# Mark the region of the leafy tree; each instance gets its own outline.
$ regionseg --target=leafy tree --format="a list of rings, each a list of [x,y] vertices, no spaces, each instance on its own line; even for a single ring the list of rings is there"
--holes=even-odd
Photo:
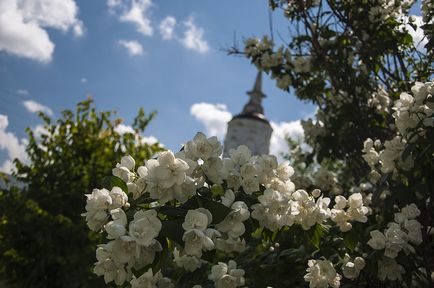
[[[150,145],[143,141],[141,134],[155,115],[155,111],[147,116],[141,108],[133,124],[134,133],[119,134],[116,128],[121,122],[120,118],[114,119],[114,112],[97,112],[92,99],[78,103],[75,111],[68,110],[62,111],[62,117],[54,121],[42,113],[40,115],[44,122],[44,131],[39,135],[27,128],[28,140],[27,151],[29,162],[25,164],[15,159],[16,171],[13,176],[20,181],[22,187],[13,187],[0,191],[0,252],[1,278],[11,287],[99,287],[103,282],[92,274],[96,244],[101,241],[101,234],[89,232],[82,216],[86,199],[84,194],[91,192],[94,187],[100,186],[103,177],[109,174],[122,155],[130,154],[140,161],[146,160],[162,149],[158,143]]]

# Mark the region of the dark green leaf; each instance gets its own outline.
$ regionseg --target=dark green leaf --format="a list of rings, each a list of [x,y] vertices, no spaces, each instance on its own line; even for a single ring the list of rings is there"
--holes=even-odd
[[[168,220],[162,221],[162,228],[160,232],[160,236],[161,235],[168,238],[173,241],[182,246],[184,246],[184,241],[183,243],[182,237],[185,231],[182,227],[183,219],[176,219],[174,220]]]
[[[308,231],[308,236],[309,240],[313,246],[319,249],[320,247],[321,236],[323,235],[323,229],[321,225],[317,223],[315,226]]]
[[[106,176],[108,177],[104,177],[102,181],[102,187],[107,189],[110,190],[114,187],[118,187],[120,188],[126,193],[128,192],[128,188],[125,182],[121,179],[117,177],[113,176]]]
[[[201,198],[202,204],[202,206],[210,211],[213,217],[212,223],[217,224],[215,223],[219,223],[224,220],[227,215],[232,211],[232,209],[218,202],[209,200],[207,199]]]
[[[357,244],[357,240],[358,238],[356,233],[355,230],[350,230],[349,232],[343,233],[343,241],[347,249],[348,249],[352,252],[353,252]]]

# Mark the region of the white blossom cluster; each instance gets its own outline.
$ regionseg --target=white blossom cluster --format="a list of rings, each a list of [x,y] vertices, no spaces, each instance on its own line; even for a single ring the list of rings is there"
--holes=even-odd
[[[139,269],[153,262],[155,257],[155,253],[162,250],[161,244],[155,239],[158,235],[161,229],[161,222],[158,218],[155,210],[140,210],[134,214],[134,218],[129,224],[129,229],[128,234],[125,227],[127,223],[125,212],[121,209],[116,209],[111,211],[112,220],[105,225],[108,239],[115,239],[106,244],[99,245],[96,252],[96,256],[97,260],[94,271],[97,275],[104,277],[106,283],[113,281],[118,285],[122,285],[127,281],[132,280],[132,268]]]
[[[403,251],[407,253],[415,253],[414,248],[409,244],[418,245],[422,242],[421,224],[415,219],[420,215],[420,211],[414,203],[410,204],[401,209],[401,212],[395,214],[394,222],[390,222],[387,229],[383,233],[378,230],[370,231],[371,239],[366,243],[375,250],[385,250],[384,255],[392,259],[397,257],[399,252]]]
[[[342,271],[345,278],[353,280],[357,278],[359,276],[360,272],[365,266],[366,265],[365,260],[361,257],[356,257],[353,259],[346,253],[343,260]]]
[[[290,195],[281,193],[275,190],[267,189],[264,194],[258,197],[259,203],[252,206],[252,218],[258,220],[261,226],[268,228],[272,231],[276,231],[284,226],[291,226],[294,224],[299,224],[304,230],[308,230],[317,223],[320,224],[330,217],[330,210],[328,206],[330,202],[330,198],[324,198],[316,194],[319,198],[315,200],[315,197],[304,190],[298,190],[291,194]]]
[[[183,252],[184,256],[181,256],[177,262],[177,264],[182,263],[187,270],[195,270],[194,267],[199,268],[200,266],[200,260],[203,251],[211,250],[215,248],[214,242],[212,241],[211,237],[215,234],[219,235],[219,232],[208,227],[212,220],[212,216],[211,212],[204,208],[200,208],[188,211],[182,226],[185,231],[182,238],[185,244]]]
[[[86,212],[81,215],[86,217],[86,221],[90,229],[94,231],[100,231],[104,224],[108,223],[109,215],[110,211],[119,208],[124,207],[129,208],[128,198],[126,194],[118,187],[114,187],[110,192],[106,189],[94,189],[91,194],[86,194],[87,199],[86,208],[85,206]]]
[[[354,221],[364,223],[368,222],[367,216],[370,210],[367,206],[364,206],[362,194],[358,193],[354,193],[348,197],[348,201],[344,196],[339,195],[335,197],[335,203],[336,203],[331,211],[331,220],[335,222],[339,227],[342,232],[346,232],[351,230],[352,226],[350,222]]]
[[[399,18],[404,12],[408,10],[415,1],[416,0],[401,0],[397,1],[393,0],[377,0],[374,5],[370,8],[369,15],[369,22],[374,23],[382,22],[391,17],[395,18]]]
[[[333,265],[333,263],[328,260],[320,260],[310,259],[308,262],[308,268],[306,269],[307,273],[304,277],[305,281],[309,283],[309,288],[322,288],[333,287],[335,288],[340,287],[340,281],[343,277],[337,273]]]
[[[374,141],[369,138],[364,142],[363,157],[366,162],[371,168],[373,172],[371,172],[374,179],[379,179],[378,172],[374,172],[378,166],[382,173],[396,172],[397,167],[401,168],[404,170],[410,170],[414,165],[414,160],[410,154],[404,160],[402,156],[408,144],[416,141],[420,136],[425,137],[426,127],[434,127],[434,121],[433,117],[434,109],[434,103],[433,99],[434,89],[434,82],[422,83],[417,81],[411,89],[413,95],[406,93],[401,93],[400,98],[394,104],[393,108],[394,112],[395,124],[398,133],[391,139],[385,141],[383,149],[381,149],[381,143],[378,139]]]
[[[372,94],[370,99],[368,99],[368,106],[375,108],[378,111],[384,113],[389,113],[390,103],[391,102],[387,92],[382,86],[379,86],[376,91]]]
[[[245,282],[244,276],[245,272],[243,269],[237,269],[237,264],[234,260],[230,260],[227,264],[223,262],[219,262],[216,266],[215,264],[211,269],[211,274],[207,277],[214,282],[216,288],[220,288],[239,287],[244,286]]]
[[[135,160],[130,156],[123,157],[113,170],[113,174],[125,183],[129,194],[116,186],[111,189],[96,189],[87,195],[87,200],[85,217],[90,229],[100,232],[105,232],[109,242],[98,246],[96,253],[97,259],[94,270],[97,275],[104,277],[106,283],[113,282],[118,285],[124,285],[127,281],[134,287],[174,287],[169,279],[163,277],[161,271],[155,274],[150,270],[143,274],[134,276],[133,273],[154,262],[157,253],[163,250],[161,239],[168,236],[162,232],[167,219],[164,208],[184,211],[176,216],[182,232],[170,248],[174,265],[187,271],[192,272],[200,268],[206,261],[203,256],[207,251],[218,250],[224,253],[243,252],[246,246],[245,236],[246,230],[245,222],[251,217],[257,220],[260,227],[275,231],[286,226],[299,225],[306,231],[317,224],[336,223],[344,231],[351,229],[351,221],[365,222],[368,209],[363,203],[361,193],[352,194],[347,200],[341,196],[336,198],[336,206],[330,210],[331,199],[323,196],[321,190],[316,189],[309,193],[304,190],[296,190],[291,178],[295,172],[288,161],[279,164],[276,157],[271,155],[252,156],[251,151],[245,146],[240,146],[236,149],[230,149],[230,158],[221,158],[222,147],[215,137],[207,138],[203,133],[198,133],[193,140],[187,142],[181,152],[175,154],[170,151],[161,152],[155,159],[148,160],[136,169]],[[236,268],[236,263],[230,260],[229,263],[219,263],[213,267],[209,279],[213,281],[217,287],[238,287],[244,285],[244,271]],[[217,224],[211,208],[200,205],[201,200],[213,202],[228,211]],[[320,273],[328,267],[325,262],[312,263],[311,274]],[[255,199],[250,206],[240,199],[244,197]],[[192,204],[190,200],[196,201],[199,208],[182,208]],[[212,199],[202,198],[201,190],[211,194]],[[320,267],[322,271],[314,272],[315,267]]]
[[[169,278],[163,276],[160,270],[154,275],[152,270],[150,267],[147,271],[138,278],[133,277],[131,281],[131,287],[134,288],[171,288],[175,287],[175,286]]]
[[[395,259],[402,250],[407,254],[416,252],[412,245],[418,245],[422,243],[422,225],[415,219],[420,215],[420,211],[414,203],[413,203],[402,208],[399,213],[395,213],[394,222],[389,222],[387,229],[383,232],[376,230],[370,232],[371,239],[366,243],[375,250],[384,250],[384,256],[378,265],[379,269],[379,278],[382,280],[388,279],[393,280],[401,279],[401,274],[405,272],[402,266],[397,263]]]
[[[382,173],[387,173],[396,172],[396,168],[399,167],[405,170],[409,170],[413,167],[414,163],[413,159],[410,155],[405,159],[401,158],[404,152],[407,144],[407,141],[397,134],[395,137],[390,140],[386,140],[384,143],[384,147],[385,148],[381,149],[381,142],[378,140],[373,141],[372,139],[368,138],[364,143],[364,147],[362,151],[364,153],[362,157],[372,169],[371,175],[374,181],[379,179],[382,176],[376,171],[378,167]]]
[[[292,82],[291,72],[302,74],[306,74],[310,72],[312,68],[312,60],[310,56],[300,55],[292,56],[290,50],[286,49],[282,46],[275,51],[273,51],[273,42],[268,37],[264,36],[262,39],[250,38],[245,41],[245,45],[244,52],[246,56],[252,59],[254,65],[260,70],[267,72],[271,72],[271,79],[276,79],[276,83],[277,87],[283,90],[288,90]]]
[[[393,110],[394,110],[393,116],[395,119],[395,124],[399,133],[406,139],[411,142],[417,140],[418,134],[424,133],[426,127],[433,127],[434,125],[433,119],[434,107],[433,94],[434,96],[434,82],[421,83],[417,81],[411,89],[413,95],[406,93],[401,93],[400,98],[394,104]],[[420,125],[425,126],[423,127],[416,128]],[[411,130],[418,129],[415,131]]]

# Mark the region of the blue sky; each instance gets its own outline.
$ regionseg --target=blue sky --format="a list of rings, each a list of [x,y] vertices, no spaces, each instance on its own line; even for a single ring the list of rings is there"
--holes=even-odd
[[[10,170],[10,160],[15,157],[24,159],[25,127],[36,128],[41,122],[34,111],[44,110],[57,118],[63,109],[73,109],[76,103],[91,95],[99,110],[116,110],[126,125],[130,124],[140,106],[148,112],[156,110],[159,114],[146,131],[145,136],[154,136],[168,148],[177,150],[183,142],[193,137],[198,130],[224,137],[225,123],[233,114],[239,113],[248,99],[245,92],[251,89],[257,71],[246,58],[229,56],[221,49],[229,47],[235,42],[242,48],[242,39],[253,36],[260,37],[269,32],[268,0],[178,1],[134,0],[1,0],[0,8],[0,170]],[[298,120],[313,114],[314,106],[299,102],[294,96],[277,89],[265,74],[263,91],[268,95],[264,102],[266,116],[272,121],[276,132],[273,137],[272,152],[285,150],[283,136],[287,133],[302,133]],[[285,20],[279,13],[273,13],[274,32],[286,35],[287,28]]]
[[[260,0],[190,1],[120,0],[116,1],[56,0],[28,0],[24,1],[6,0],[0,4],[0,25],[7,23],[4,30],[0,32],[0,65],[0,139],[0,167],[4,170],[10,169],[10,159],[16,157],[25,158],[23,150],[26,126],[36,129],[41,122],[34,112],[42,109],[57,118],[63,109],[71,109],[88,95],[92,96],[99,110],[115,110],[128,126],[141,105],[148,112],[156,110],[158,115],[144,135],[155,137],[167,147],[175,150],[198,131],[224,136],[224,121],[240,111],[248,99],[245,92],[251,89],[257,72],[246,58],[229,56],[222,50],[234,44],[234,38],[241,48],[244,37],[261,36],[269,31],[269,19],[267,1]],[[264,102],[266,116],[276,124],[281,131],[300,131],[296,123],[289,122],[305,117],[315,111],[312,106],[301,103],[292,96],[277,89],[265,75],[264,80],[264,91],[268,96]],[[273,21],[285,31],[284,21],[275,14]],[[163,33],[160,28],[162,22],[166,24]]]

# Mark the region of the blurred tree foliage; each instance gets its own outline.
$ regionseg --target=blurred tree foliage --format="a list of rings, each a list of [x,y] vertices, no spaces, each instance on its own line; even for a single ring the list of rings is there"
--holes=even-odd
[[[68,110],[62,112],[62,117],[54,122],[41,112],[40,116],[44,121],[45,131],[38,136],[30,129],[26,129],[29,139],[26,150],[29,158],[28,164],[15,160],[17,171],[13,174],[23,185],[19,187],[10,187],[6,190],[0,190],[0,278],[10,287],[96,287],[103,286],[103,280],[96,278],[92,271],[95,260],[95,249],[101,235],[89,231],[81,214],[85,205],[85,194],[90,193],[93,188],[101,186],[101,179],[110,174],[111,170],[123,155],[130,154],[140,163],[162,149],[158,143],[150,145],[144,142],[140,135],[155,115],[155,112],[145,116],[144,109],[140,110],[133,124],[134,133],[119,134],[115,128],[121,123],[121,119],[114,119],[114,112],[97,112],[92,99],[78,103],[75,112]]]

